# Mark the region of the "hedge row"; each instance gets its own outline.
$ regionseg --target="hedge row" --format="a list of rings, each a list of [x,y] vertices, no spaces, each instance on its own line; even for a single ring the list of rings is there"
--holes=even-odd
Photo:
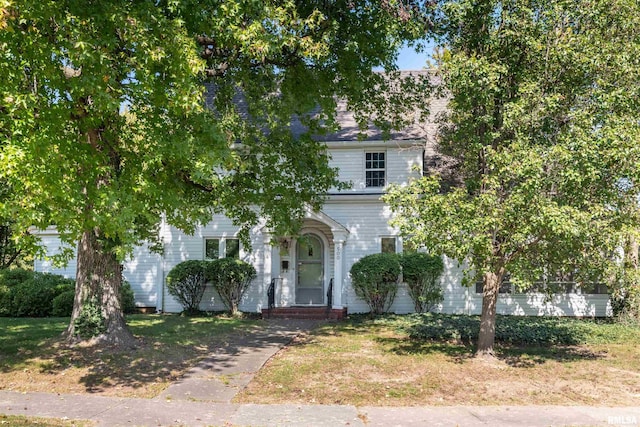
[[[169,273],[167,277],[167,285],[168,291],[183,307],[185,313],[194,314],[199,312],[199,306],[208,283],[212,285],[229,311],[234,315],[239,313],[239,305],[252,280],[256,277],[255,268],[249,263],[233,258],[225,258],[214,260],[190,260],[177,264]]]
[[[63,317],[70,316],[72,311],[75,292],[75,281],[58,275],[36,272],[20,269],[13,269],[9,270],[0,270],[0,316],[9,317]],[[124,312],[129,313],[135,310],[134,294],[129,284],[125,281],[121,288],[121,304]]]
[[[414,303],[415,312],[427,312],[443,300],[443,293],[439,279],[443,269],[442,258],[422,253],[413,252],[400,254],[390,253],[379,253],[366,256],[354,263],[350,271],[353,287],[357,297],[365,301],[369,307],[372,314],[377,315],[387,312],[393,303],[398,289],[400,275],[402,274],[410,295]]]

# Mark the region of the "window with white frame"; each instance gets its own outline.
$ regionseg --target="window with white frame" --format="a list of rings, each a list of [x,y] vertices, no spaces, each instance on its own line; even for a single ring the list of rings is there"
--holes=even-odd
[[[386,181],[385,177],[386,173],[386,159],[385,161],[386,153],[384,152],[365,152],[365,175],[366,187],[384,187]]]
[[[210,260],[222,258],[233,258],[240,259],[240,241],[236,238],[204,238],[204,258]]]
[[[394,237],[381,237],[381,253],[396,253],[396,238]]]

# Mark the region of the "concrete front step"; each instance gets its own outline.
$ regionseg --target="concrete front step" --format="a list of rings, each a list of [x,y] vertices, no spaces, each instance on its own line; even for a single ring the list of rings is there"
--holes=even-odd
[[[262,309],[262,318],[298,319],[321,319],[340,320],[346,317],[347,313],[347,309],[327,309],[327,307],[279,307],[271,309]]]

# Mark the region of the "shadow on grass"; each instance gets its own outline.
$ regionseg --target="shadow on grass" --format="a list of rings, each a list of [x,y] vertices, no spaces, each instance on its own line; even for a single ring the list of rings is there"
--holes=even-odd
[[[587,348],[572,346],[562,346],[540,347],[530,346],[526,347],[506,346],[498,348],[498,357],[508,365],[517,368],[529,368],[543,364],[549,361],[553,361],[562,363],[579,361],[603,359],[607,357],[607,353],[603,351],[593,351]]]
[[[140,340],[140,345],[135,349],[117,352],[107,347],[80,345],[71,346],[61,342],[60,335],[69,319],[58,319],[55,327],[46,327],[52,319],[11,319],[12,328],[0,329],[0,343],[9,342],[17,336],[23,336],[12,348],[0,346],[0,372],[7,374],[17,370],[29,369],[34,375],[55,376],[63,374],[72,379],[74,367],[85,370],[86,374],[72,380],[83,385],[87,392],[96,393],[112,388],[140,389],[175,380],[188,369],[198,364],[206,364],[220,369],[234,364],[234,356],[243,351],[260,351],[263,346],[271,344],[261,333],[263,329],[258,322],[254,320],[208,317],[192,317],[147,315],[128,318],[129,328]]]
[[[480,322],[479,316],[450,315],[442,314],[414,314],[412,315],[389,315],[372,318],[368,316],[351,316],[345,323],[323,329],[318,329],[315,333],[327,335],[369,335],[389,352],[399,355],[417,355],[442,354],[457,363],[462,363],[474,357]],[[593,351],[582,345],[588,343],[595,333],[603,334],[610,326],[607,322],[560,318],[512,316],[498,316],[496,331],[496,356],[509,366],[520,368],[532,367],[549,361],[564,362],[592,360],[606,357],[606,353]]]
[[[587,348],[575,346],[514,346],[497,344],[496,349],[496,357],[509,366],[516,368],[528,368],[543,364],[549,361],[564,363],[568,362],[600,359],[608,357],[606,352],[593,351]],[[406,338],[402,339],[394,338],[377,338],[376,341],[382,344],[395,354],[400,355],[418,355],[441,354],[446,356],[456,363],[463,363],[475,357],[475,346],[469,343],[451,343],[432,341],[417,341]]]
[[[456,362],[461,363],[473,357],[474,355],[474,350],[472,346],[463,344],[448,343],[442,342],[433,342],[417,341],[406,338],[377,338],[376,342],[383,344],[392,353],[403,356],[404,355],[409,356],[418,355],[441,354],[447,356]]]

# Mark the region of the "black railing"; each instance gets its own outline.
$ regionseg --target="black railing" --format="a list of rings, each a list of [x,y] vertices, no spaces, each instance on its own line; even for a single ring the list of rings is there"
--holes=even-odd
[[[270,310],[274,308],[275,306],[275,290],[277,278],[272,278],[270,285],[267,291],[268,303],[268,309]]]
[[[329,286],[327,293],[327,308],[329,311],[332,307],[333,297],[333,284],[334,280],[333,277],[330,281]]]

